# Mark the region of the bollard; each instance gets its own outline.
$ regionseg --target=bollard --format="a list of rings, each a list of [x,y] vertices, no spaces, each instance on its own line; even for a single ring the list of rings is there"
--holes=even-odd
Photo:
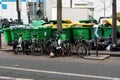
[[[95,40],[96,48],[96,56],[98,56],[98,42],[97,44],[98,39],[97,41],[98,38],[96,36]]]

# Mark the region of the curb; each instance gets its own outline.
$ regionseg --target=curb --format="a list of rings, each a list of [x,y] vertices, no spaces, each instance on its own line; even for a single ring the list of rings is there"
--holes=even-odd
[[[0,49],[0,51],[12,52],[14,50],[10,49]]]
[[[120,55],[120,51],[98,51],[98,55],[107,55],[114,56],[118,56],[119,57]],[[93,54],[96,54],[96,51],[92,51]]]
[[[107,55],[120,57],[120,51],[98,51],[98,55]],[[0,51],[10,52],[14,51],[11,49],[0,49]],[[96,51],[94,50],[90,52],[92,52],[92,54],[96,54]]]

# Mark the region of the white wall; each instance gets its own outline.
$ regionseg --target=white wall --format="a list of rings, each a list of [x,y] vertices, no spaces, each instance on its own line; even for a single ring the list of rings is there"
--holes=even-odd
[[[106,15],[105,13],[106,17],[113,15],[112,14],[112,1],[114,0],[73,0],[73,8],[75,3],[88,2],[93,2],[94,3],[93,7],[94,5],[94,18],[98,20],[100,16],[101,17],[104,17],[104,5],[103,1],[105,1],[106,5],[105,3],[106,7],[106,10],[105,11]],[[56,6],[56,0],[45,0],[48,1],[49,4],[47,5],[46,3],[47,7],[45,8],[49,11],[46,11],[49,18],[51,19],[51,14],[52,16],[51,12],[52,14],[51,10],[52,12],[52,8]],[[62,0],[63,3],[63,7],[70,7],[70,0]],[[117,12],[120,12],[120,0],[116,0],[117,2]]]
[[[89,10],[90,9],[84,8],[63,8],[62,11],[62,18],[63,20],[68,19],[69,19],[75,22],[79,22],[77,21],[84,19],[82,20],[87,19],[88,19],[88,15],[90,15]],[[52,8],[52,20],[56,20],[57,18],[57,9],[56,8]]]
[[[2,2],[2,4],[6,4],[7,5],[7,9],[2,9],[2,6],[0,4],[0,16],[2,16],[4,18],[10,18],[17,19],[17,15],[16,6],[16,2]],[[21,19],[25,18],[23,17],[22,16],[26,14],[26,2],[21,2]]]

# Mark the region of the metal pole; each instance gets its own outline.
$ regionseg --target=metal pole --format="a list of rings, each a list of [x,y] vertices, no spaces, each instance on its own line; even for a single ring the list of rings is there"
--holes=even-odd
[[[96,36],[95,40],[96,48],[96,56],[98,56],[98,41],[97,43],[98,39]]]
[[[58,32],[62,30],[62,0],[57,0],[57,28]]]
[[[116,44],[116,39],[117,35],[116,30],[116,0],[113,0],[112,5],[112,44]]]
[[[18,24],[21,24],[21,12],[20,11],[19,0],[16,0],[16,5],[18,16]]]
[[[72,0],[70,0],[70,8],[72,8]]]
[[[2,47],[2,43],[1,34],[1,30],[0,32],[0,50]]]

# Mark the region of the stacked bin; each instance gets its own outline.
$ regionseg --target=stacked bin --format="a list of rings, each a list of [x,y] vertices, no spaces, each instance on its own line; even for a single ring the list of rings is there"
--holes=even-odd
[[[12,40],[10,28],[5,28],[3,29],[4,33],[4,36],[6,41],[8,45],[12,44]]]
[[[90,27],[86,27],[78,26],[76,27],[71,27],[71,33],[73,41],[74,41],[81,37],[87,40],[91,39],[90,38]]]

